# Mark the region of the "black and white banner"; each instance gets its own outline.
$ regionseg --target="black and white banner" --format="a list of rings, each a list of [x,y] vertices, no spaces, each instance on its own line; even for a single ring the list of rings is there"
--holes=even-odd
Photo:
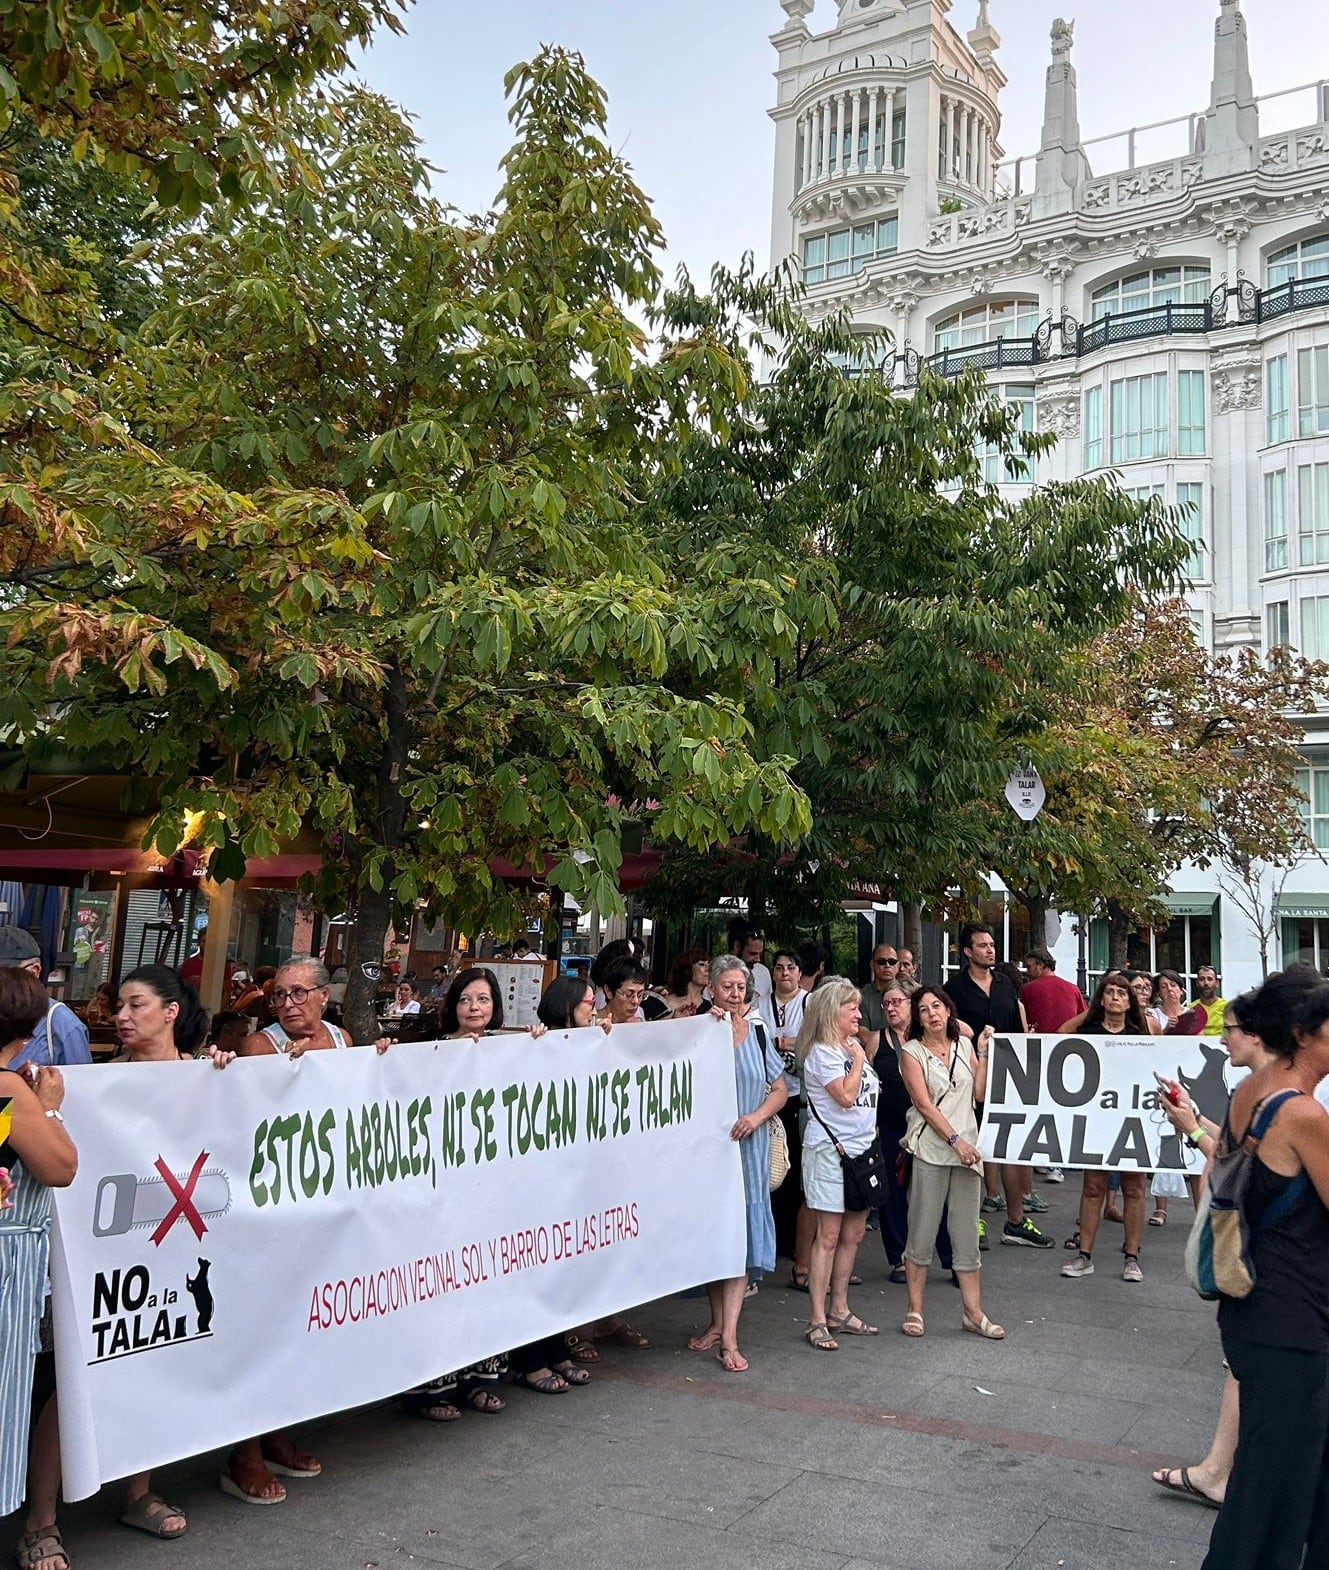
[[[1137,1172],[1173,1171],[1199,1173],[1205,1164],[1199,1153],[1176,1134],[1159,1105],[1162,1094],[1154,1074],[1181,1083],[1201,1113],[1221,1123],[1229,1095],[1229,1059],[1216,1037],[1032,1035],[994,1037],[989,1061],[988,1094],[978,1143],[985,1159],[999,1163]]]

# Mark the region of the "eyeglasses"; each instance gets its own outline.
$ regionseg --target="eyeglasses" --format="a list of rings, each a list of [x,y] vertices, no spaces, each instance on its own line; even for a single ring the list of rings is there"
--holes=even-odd
[[[288,989],[282,988],[274,988],[271,998],[272,1003],[279,1007],[289,1002],[297,1006],[303,1005],[313,992],[324,990],[323,988],[308,988],[298,985]]]
[[[620,988],[614,995],[625,1002],[638,1004],[644,999],[645,990],[641,988]]]

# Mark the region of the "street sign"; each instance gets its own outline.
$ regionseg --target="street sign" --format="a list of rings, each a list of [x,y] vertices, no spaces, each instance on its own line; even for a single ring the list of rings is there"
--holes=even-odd
[[[1031,765],[1026,768],[1018,769],[1010,776],[1005,789],[1006,799],[1018,817],[1027,822],[1031,822],[1039,815],[1046,801],[1046,788],[1036,768]]]

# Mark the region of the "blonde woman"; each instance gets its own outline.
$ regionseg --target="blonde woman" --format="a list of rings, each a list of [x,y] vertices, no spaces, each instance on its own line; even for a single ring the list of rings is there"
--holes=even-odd
[[[829,977],[808,997],[794,1050],[810,1115],[803,1134],[802,1175],[805,1200],[816,1224],[809,1264],[809,1321],[805,1340],[817,1351],[839,1350],[835,1335],[876,1336],[879,1328],[865,1323],[849,1306],[847,1293],[858,1249],[866,1228],[867,1211],[846,1211],[841,1152],[851,1157],[865,1153],[877,1137],[876,1114],[880,1085],[859,1038],[860,1000],[858,987],[843,977]]]

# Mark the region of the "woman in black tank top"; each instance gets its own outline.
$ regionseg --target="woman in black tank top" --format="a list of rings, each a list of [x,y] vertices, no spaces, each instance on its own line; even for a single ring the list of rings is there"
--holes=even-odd
[[[1282,1092],[1294,1091],[1279,1107],[1256,1151],[1245,1207],[1257,1284],[1247,1298],[1221,1298],[1218,1313],[1224,1351],[1239,1386],[1239,1427],[1236,1459],[1202,1570],[1297,1570],[1303,1565],[1329,1565],[1329,1117],[1312,1092],[1329,1070],[1329,985],[1316,976],[1273,975],[1252,999],[1250,1027],[1275,1057],[1234,1092],[1227,1122],[1233,1138],[1244,1138],[1263,1103]],[[1268,1225],[1260,1225],[1269,1207],[1295,1183],[1300,1196]]]

